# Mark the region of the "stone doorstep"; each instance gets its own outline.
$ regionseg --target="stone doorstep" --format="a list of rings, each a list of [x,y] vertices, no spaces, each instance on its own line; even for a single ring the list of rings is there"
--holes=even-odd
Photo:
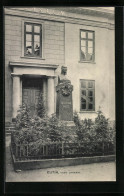
[[[11,133],[15,128],[15,123],[11,122],[5,122],[5,134],[7,135],[11,135]]]
[[[10,127],[5,127],[5,130],[11,129],[15,129],[15,127],[13,126],[8,126]]]
[[[14,170],[25,170],[40,169],[56,167],[73,166],[78,165],[89,164],[93,163],[106,162],[115,161],[116,159],[115,155],[103,156],[87,157],[68,158],[51,159],[37,160],[31,160],[17,161],[16,162],[15,157],[12,152],[12,150],[11,148],[12,161],[14,165]]]
[[[6,132],[6,136],[11,136],[11,132]]]

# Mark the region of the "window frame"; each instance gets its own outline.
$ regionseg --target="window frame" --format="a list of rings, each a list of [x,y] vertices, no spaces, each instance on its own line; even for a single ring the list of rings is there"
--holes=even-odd
[[[36,19],[22,19],[21,22],[21,54],[20,58],[28,59],[32,59],[43,60],[44,62],[45,58],[44,48],[45,38],[45,27],[44,20],[40,20],[40,21]],[[42,42],[42,57],[38,56],[25,56],[24,53],[24,23],[26,22],[33,23],[42,25],[42,38],[41,36]]]
[[[84,79],[80,79],[80,111],[83,112],[95,112],[95,80]],[[89,98],[88,93],[90,89],[93,93],[93,97],[92,95],[93,99],[93,109],[88,109],[88,102],[89,104],[88,100],[88,96]],[[82,90],[85,90],[86,92],[86,109],[82,109],[81,103],[82,105],[81,100]],[[86,82],[86,88],[81,87],[81,82],[84,81]],[[93,82],[93,88],[88,88],[88,82]]]
[[[42,42],[42,24],[33,22],[24,22],[24,56],[26,57],[30,57],[28,58],[33,57],[38,58],[42,58],[42,49],[43,51]],[[30,55],[26,55],[26,36],[27,34],[32,35],[32,54]],[[40,48],[40,54],[39,55],[35,55],[34,52],[34,35],[39,35],[40,39],[40,46],[41,50]],[[26,32],[26,25],[31,25],[32,27],[32,32]],[[34,32],[34,26],[40,26],[40,32],[38,33]]]
[[[94,64],[95,60],[95,31],[89,30],[80,29],[80,62],[93,62]],[[85,40],[86,42],[86,47],[85,45],[86,53],[87,55],[88,53],[88,41],[92,41],[93,43],[93,51],[92,60],[82,59],[81,58],[81,40]],[[86,34],[86,38],[81,38],[81,32],[85,32]],[[93,38],[88,38],[88,33],[93,33]]]

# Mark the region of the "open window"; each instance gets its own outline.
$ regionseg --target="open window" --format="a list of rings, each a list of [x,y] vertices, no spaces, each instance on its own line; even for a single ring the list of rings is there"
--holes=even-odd
[[[94,62],[95,58],[95,32],[93,31],[84,30],[80,30],[80,61],[87,61]]]
[[[42,57],[42,25],[40,24],[34,24],[26,22],[24,24],[24,54],[25,56],[38,57]]]

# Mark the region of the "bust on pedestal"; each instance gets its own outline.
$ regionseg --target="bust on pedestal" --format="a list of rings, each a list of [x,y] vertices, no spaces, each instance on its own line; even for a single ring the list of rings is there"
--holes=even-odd
[[[72,96],[73,86],[71,85],[71,81],[66,77],[67,71],[67,67],[63,66],[61,68],[61,76],[60,74],[58,84],[56,88],[57,94],[57,101],[56,114],[59,119],[60,120],[68,122],[68,121],[73,124],[74,124],[73,119],[73,109]]]

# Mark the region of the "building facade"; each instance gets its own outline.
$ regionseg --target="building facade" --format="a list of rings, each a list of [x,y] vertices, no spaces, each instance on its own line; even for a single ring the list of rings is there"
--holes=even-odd
[[[50,8],[42,7],[4,7],[5,21],[4,19],[5,27],[5,122],[11,122],[13,118],[15,118],[20,105],[24,102],[30,106],[32,115],[36,113],[36,107],[40,93],[42,92],[44,96],[48,115],[50,115],[56,112],[56,87],[58,83],[58,77],[61,72],[61,66],[67,66],[67,75],[73,86],[73,111],[77,111],[81,118],[81,119],[88,118],[94,119],[97,115],[97,111],[100,107],[106,117],[115,120],[115,54],[114,31],[114,11],[103,8],[79,7],[48,7]]]

